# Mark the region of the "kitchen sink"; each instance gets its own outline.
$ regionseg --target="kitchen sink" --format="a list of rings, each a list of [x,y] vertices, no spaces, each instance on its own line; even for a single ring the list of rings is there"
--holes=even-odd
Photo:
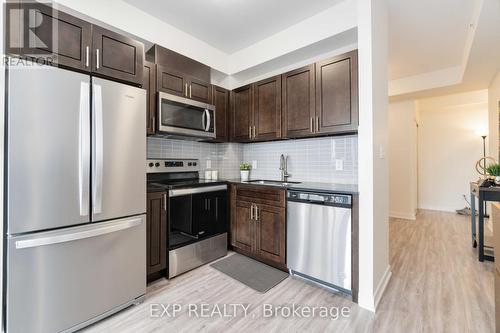
[[[251,180],[246,182],[247,183],[258,184],[267,185],[277,185],[286,186],[292,184],[300,184],[300,182],[290,181],[286,181],[268,180]]]

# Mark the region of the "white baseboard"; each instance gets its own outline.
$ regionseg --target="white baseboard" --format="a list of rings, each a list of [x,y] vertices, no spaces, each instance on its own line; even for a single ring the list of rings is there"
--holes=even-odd
[[[455,208],[443,207],[439,207],[428,205],[422,205],[417,208],[424,210],[431,210],[436,211],[449,212],[456,213],[456,209]]]
[[[416,214],[414,213],[409,213],[393,212],[389,212],[389,216],[393,218],[403,219],[410,220],[416,220]]]
[[[386,270],[375,291],[374,296],[374,304],[375,310],[376,310],[388,284],[392,275],[391,269],[390,265],[388,265]]]

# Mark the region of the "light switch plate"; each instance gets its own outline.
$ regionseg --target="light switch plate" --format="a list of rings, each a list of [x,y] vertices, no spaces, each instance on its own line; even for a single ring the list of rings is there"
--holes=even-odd
[[[336,159],[335,161],[335,165],[336,171],[342,171],[343,169],[343,160],[341,159]]]
[[[206,163],[206,168],[209,169],[212,167],[211,164],[211,160],[207,160]]]
[[[380,159],[384,159],[386,155],[384,146],[382,145],[380,145],[379,148],[379,157]]]
[[[252,160],[252,169],[257,169],[257,160]]]

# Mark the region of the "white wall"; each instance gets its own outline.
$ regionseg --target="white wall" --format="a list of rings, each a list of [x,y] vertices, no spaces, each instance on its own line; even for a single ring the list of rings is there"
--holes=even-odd
[[[4,54],[4,24],[5,20],[4,5],[4,1],[2,0],[0,4],[0,53],[2,57],[0,64],[0,160],[4,162],[4,104],[5,79]],[[3,204],[4,200],[3,196],[3,192],[4,184],[3,186],[4,172],[3,167],[4,163],[0,163],[0,190],[0,212],[0,216],[3,217]],[[3,236],[0,239],[0,267],[3,267]],[[0,285],[3,285],[3,268],[0,272]],[[0,310],[0,323],[3,323],[3,312]],[[4,233],[3,227],[4,223],[2,223],[1,232],[2,236]],[[0,291],[0,298],[2,298],[3,287]],[[1,330],[3,333],[3,325],[0,324]]]
[[[386,158],[388,125],[387,112],[388,107],[387,22],[387,0],[358,0],[359,92],[359,117],[360,121],[358,133],[359,189],[359,305],[374,312],[390,278],[388,235],[388,215],[389,197],[388,162]]]
[[[494,158],[498,160],[500,159],[499,152],[499,127],[500,95],[500,70],[490,85],[488,92],[488,104],[489,114],[488,118],[489,126],[489,155]]]
[[[417,136],[416,109],[416,105],[414,101],[404,101],[400,102],[395,102],[390,104],[388,113],[389,125],[389,144],[388,148],[389,166],[389,192],[390,196],[389,209],[389,213],[391,217],[414,220],[416,215],[417,205]]]
[[[419,187],[418,208],[447,211],[454,211],[465,206],[463,195],[469,193],[469,181],[477,180],[478,176],[475,170],[475,162],[482,157],[482,140],[477,131],[488,128],[488,94],[487,90],[464,93],[419,100],[418,103],[419,121],[418,141]]]

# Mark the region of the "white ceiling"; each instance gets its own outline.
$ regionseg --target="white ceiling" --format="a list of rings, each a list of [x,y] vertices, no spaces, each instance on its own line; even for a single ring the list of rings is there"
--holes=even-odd
[[[125,2],[187,33],[228,54],[233,53],[256,43],[293,25],[325,10],[342,1],[340,0],[316,0],[312,1],[296,0],[153,0],[124,0]]]
[[[456,66],[461,64],[469,27],[473,14],[475,0],[389,0],[389,78],[393,80]]]

